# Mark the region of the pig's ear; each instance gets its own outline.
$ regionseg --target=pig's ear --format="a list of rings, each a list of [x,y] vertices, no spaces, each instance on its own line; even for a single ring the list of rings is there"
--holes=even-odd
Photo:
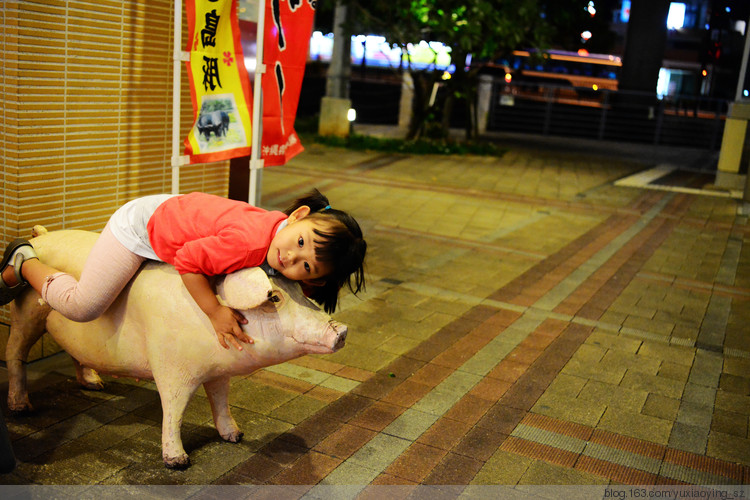
[[[256,267],[252,268],[245,268],[227,275],[217,286],[217,292],[224,300],[229,307],[242,310],[255,308],[268,300],[269,295],[272,291],[272,287],[269,279],[264,271],[259,268]]]

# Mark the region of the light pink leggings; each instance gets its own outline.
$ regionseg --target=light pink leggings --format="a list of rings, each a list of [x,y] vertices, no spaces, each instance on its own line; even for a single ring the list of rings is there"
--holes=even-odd
[[[117,240],[107,225],[102,232],[91,251],[86,261],[79,281],[69,274],[57,273],[47,277],[41,291],[42,298],[54,309],[70,320],[81,322],[91,321],[104,313],[135,274],[145,259],[129,250]]]

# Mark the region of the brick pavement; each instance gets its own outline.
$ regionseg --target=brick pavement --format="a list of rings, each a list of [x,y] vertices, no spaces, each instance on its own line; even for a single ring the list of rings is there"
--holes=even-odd
[[[325,485],[750,484],[750,331],[750,226],[732,198],[615,186],[612,181],[650,166],[654,158],[514,145],[504,157],[414,157],[311,146],[287,166],[268,169],[263,174],[263,206],[277,209],[314,185],[328,195],[333,205],[357,215],[369,242],[367,292],[359,298],[347,296],[335,317],[351,326],[346,348],[333,355],[307,357],[233,380],[230,403],[246,438],[238,445],[223,443],[214,430],[206,397],[197,393],[186,412],[182,435],[193,464],[186,472],[163,469],[160,452],[160,404],[153,383],[108,378],[104,392],[79,390],[65,354],[31,364],[34,416],[6,418],[20,463],[15,472],[0,477],[4,484],[184,484]]]

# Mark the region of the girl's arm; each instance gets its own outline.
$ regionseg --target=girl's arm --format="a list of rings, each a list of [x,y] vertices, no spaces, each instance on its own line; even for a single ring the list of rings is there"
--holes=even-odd
[[[216,332],[220,344],[225,348],[229,348],[227,340],[239,350],[243,350],[237,340],[247,343],[253,343],[253,340],[244,333],[238,323],[246,324],[247,320],[238,312],[226,306],[220,304],[206,276],[202,274],[192,273],[181,274],[182,280],[190,294],[200,308],[209,318]]]

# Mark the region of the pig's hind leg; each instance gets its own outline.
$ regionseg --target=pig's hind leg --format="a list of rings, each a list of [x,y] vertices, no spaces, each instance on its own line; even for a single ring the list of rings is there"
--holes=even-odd
[[[8,373],[8,395],[7,399],[9,410],[14,413],[20,413],[31,412],[33,408],[29,401],[25,363],[32,347],[41,337],[45,330],[46,318],[51,309],[45,304],[41,304],[39,294],[30,288],[14,300],[11,306],[11,323],[10,332],[6,349],[6,361]]]
[[[213,416],[216,428],[223,439],[229,442],[238,443],[241,439],[243,435],[236,422],[232,416],[229,408],[228,399],[230,384],[229,385],[230,377],[223,377],[203,383],[204,387],[211,406]]]

